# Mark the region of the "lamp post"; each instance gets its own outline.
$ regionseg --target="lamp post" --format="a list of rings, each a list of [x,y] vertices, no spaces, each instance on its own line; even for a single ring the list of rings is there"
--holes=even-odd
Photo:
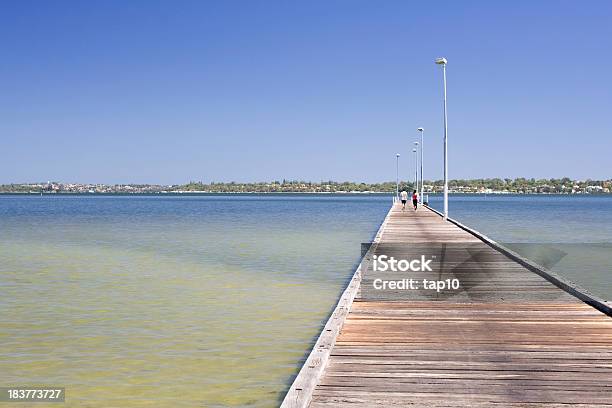
[[[419,189],[418,176],[418,152],[419,142],[415,141],[414,144],[415,147],[414,150],[416,152],[415,157],[415,189],[418,193]]]
[[[396,200],[399,196],[399,159],[400,155],[398,152],[396,155]]]
[[[418,191],[418,170],[417,149],[415,148],[411,151],[414,153],[415,165],[415,179],[414,189]],[[417,142],[415,142],[415,145],[419,143]]]
[[[419,131],[421,135],[421,142],[420,146],[421,158],[420,163],[421,189],[420,194],[421,202],[423,205],[424,201],[424,186],[423,165],[423,155],[424,143],[423,134],[424,130],[421,126],[416,130]]]
[[[446,80],[446,72],[447,58],[436,58],[435,63],[442,66],[443,76],[443,95],[444,109],[444,213],[443,217],[446,221],[448,217],[448,167],[447,144],[447,103]]]

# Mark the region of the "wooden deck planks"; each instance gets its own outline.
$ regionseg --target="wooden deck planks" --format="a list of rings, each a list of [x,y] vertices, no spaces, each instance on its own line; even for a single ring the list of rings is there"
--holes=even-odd
[[[459,243],[480,245],[487,262],[468,264],[452,272],[468,287],[462,295],[431,299],[417,296],[403,300],[376,300],[357,294],[329,356],[326,367],[313,392],[309,407],[354,407],[407,406],[432,407],[520,407],[533,406],[556,407],[572,405],[579,407],[612,406],[612,319],[486,245],[479,239],[426,209],[402,211],[395,205],[378,233],[380,244],[438,243]]]

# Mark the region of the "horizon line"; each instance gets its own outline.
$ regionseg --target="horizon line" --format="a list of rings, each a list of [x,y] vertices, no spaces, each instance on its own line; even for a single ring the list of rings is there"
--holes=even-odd
[[[32,185],[57,184],[96,185],[137,185],[160,186],[179,186],[193,184],[211,185],[228,184],[293,184],[297,183],[318,184],[363,184],[367,185],[384,184],[395,184],[397,180],[390,180],[369,182],[350,180],[321,180],[317,181],[300,179],[279,179],[275,180],[245,181],[211,181],[205,182],[200,180],[196,181],[192,180],[187,182],[179,183],[161,183],[139,182],[90,182],[68,181],[60,181],[56,180],[50,181],[10,182],[0,183],[0,185]],[[450,178],[449,182],[465,181],[466,182],[499,180],[503,182],[507,180],[514,181],[520,180],[531,181],[555,181],[568,180],[565,182],[584,182],[588,181],[597,182],[612,182],[612,177],[599,179],[597,178],[585,178],[575,179],[568,177],[551,177],[547,178],[527,177],[478,177],[476,178]],[[424,179],[423,181],[427,183],[442,183],[444,179]],[[401,180],[400,178],[399,183],[411,183],[415,180]]]

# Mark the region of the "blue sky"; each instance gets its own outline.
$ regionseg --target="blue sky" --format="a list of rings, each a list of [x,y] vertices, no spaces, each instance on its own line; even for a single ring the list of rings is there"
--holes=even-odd
[[[31,182],[35,181],[180,183],[190,181],[252,181],[281,179],[378,181],[395,179],[395,153],[400,152],[402,177],[410,180],[414,163],[410,154],[418,125],[425,128],[425,178],[442,178],[442,134],[441,71],[432,61],[439,56],[448,57],[449,170],[451,178],[502,177],[535,177],[612,178],[612,1],[435,1],[347,1],[121,1],[88,2],[1,1],[0,8],[0,182]]]

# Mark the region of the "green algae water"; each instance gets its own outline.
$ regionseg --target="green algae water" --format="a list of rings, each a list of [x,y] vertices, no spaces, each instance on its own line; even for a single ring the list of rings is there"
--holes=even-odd
[[[0,386],[27,386],[42,385],[66,387],[66,407],[277,407],[359,260],[361,243],[371,239],[391,204],[390,196],[339,195],[130,196],[45,196],[0,196]],[[563,245],[564,256],[556,260],[553,269],[603,297],[612,294],[612,197],[524,196],[452,196],[450,203],[451,216],[501,242]],[[432,206],[440,206],[439,197],[431,196]],[[48,405],[19,403],[19,407]]]
[[[384,217],[391,200],[380,196],[320,197],[307,196],[157,197],[91,196],[0,196],[0,345],[0,386],[49,385],[66,387],[66,407],[219,407],[223,406],[272,407],[278,404],[360,258],[360,242],[369,240]]]

